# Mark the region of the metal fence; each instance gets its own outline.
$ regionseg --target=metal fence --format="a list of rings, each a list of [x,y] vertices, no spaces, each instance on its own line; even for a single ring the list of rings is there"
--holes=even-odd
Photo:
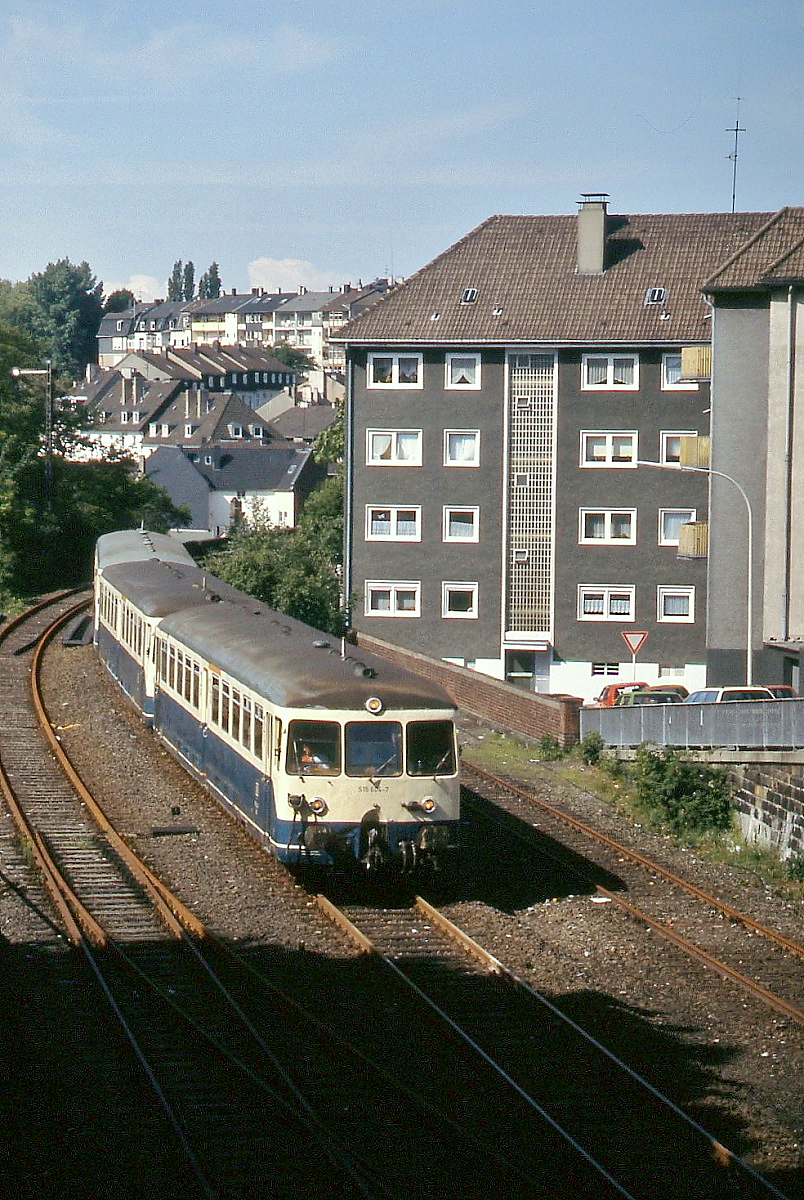
[[[580,710],[580,733],[582,738],[590,732],[598,732],[606,744],[615,747],[631,747],[645,743],[686,748],[718,747],[787,749],[804,747],[804,699],[792,700],[698,704],[670,704],[601,708],[585,707]]]

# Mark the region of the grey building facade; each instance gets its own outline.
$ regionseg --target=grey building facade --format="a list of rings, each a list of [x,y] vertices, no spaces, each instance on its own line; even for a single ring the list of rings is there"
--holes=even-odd
[[[707,474],[681,470],[683,439],[709,435],[709,381],[682,376],[682,348],[709,344],[712,312],[701,293],[702,281],[761,227],[769,214],[611,215],[604,196],[586,196],[576,217],[492,217],[350,325],[343,332],[348,364],[346,584],[354,626],[385,640],[448,659],[538,690],[594,697],[607,677],[680,680],[697,687],[706,676],[706,558],[680,556],[681,528],[707,520]],[[646,635],[635,664],[624,636]]]

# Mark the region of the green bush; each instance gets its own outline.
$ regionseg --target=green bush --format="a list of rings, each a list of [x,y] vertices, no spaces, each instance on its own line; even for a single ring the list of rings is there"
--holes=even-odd
[[[540,758],[546,761],[556,761],[564,757],[564,752],[557,741],[552,735],[544,734],[539,739],[537,746]]]
[[[789,859],[786,865],[788,878],[793,882],[800,883],[804,883],[804,856],[800,855]]]
[[[674,749],[658,750],[643,745],[636,753],[633,771],[637,802],[675,834],[699,834],[728,829],[731,823],[731,792],[724,770],[684,760]]]
[[[599,763],[604,745],[603,739],[597,731],[591,731],[584,736],[580,743],[580,751],[583,761],[588,765],[596,765]]]

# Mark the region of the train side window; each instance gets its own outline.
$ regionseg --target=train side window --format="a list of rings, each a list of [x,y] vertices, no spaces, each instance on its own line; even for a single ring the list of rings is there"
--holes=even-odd
[[[252,702],[249,697],[243,696],[242,701],[242,716],[241,739],[243,745],[250,751],[252,747]]]
[[[407,727],[407,773],[412,776],[431,775],[454,775],[456,770],[454,746],[454,727],[452,721],[434,720],[432,721],[411,721]]]
[[[220,724],[222,728],[228,732],[229,728],[230,696],[231,692],[230,686],[226,681],[222,681],[221,712]]]
[[[289,774],[314,775],[335,775],[340,773],[340,726],[335,722],[295,720],[289,723],[287,759],[286,769]]]
[[[401,727],[398,722],[382,722],[362,721],[347,723],[345,733],[345,764],[346,774],[354,777],[397,776],[402,774],[402,744]]]
[[[254,755],[262,761],[264,746],[264,711],[261,705],[255,703],[253,711],[254,733]]]
[[[220,725],[220,679],[218,675],[213,674],[211,677],[211,713],[210,718],[213,723]]]
[[[241,695],[238,689],[232,687],[231,692],[231,735],[235,740],[240,741],[241,737],[240,723],[241,719]]]

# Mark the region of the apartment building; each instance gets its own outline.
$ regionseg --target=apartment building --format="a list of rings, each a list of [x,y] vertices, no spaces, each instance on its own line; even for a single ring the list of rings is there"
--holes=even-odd
[[[605,194],[588,194],[574,216],[494,216],[341,330],[350,377],[347,404],[347,515],[345,584],[356,629],[541,691],[593,697],[608,679],[674,679],[696,687],[706,679],[707,561],[699,549],[681,546],[687,528],[707,519],[708,475],[681,469],[686,439],[709,437],[709,381],[682,374],[682,350],[710,345],[712,309],[700,291],[705,279],[763,226],[770,214],[611,214]]]

